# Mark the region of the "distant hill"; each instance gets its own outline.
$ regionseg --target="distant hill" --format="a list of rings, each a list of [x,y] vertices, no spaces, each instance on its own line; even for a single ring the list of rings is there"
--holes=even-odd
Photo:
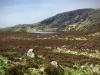
[[[75,31],[88,30],[92,28],[92,29],[96,27],[98,25],[100,25],[100,9],[77,9],[79,10],[67,11],[69,12],[60,13],[56,15],[46,19],[38,23],[34,24],[25,24],[17,25],[15,26],[2,29],[0,31],[15,31],[13,32],[21,31],[25,32],[26,31],[35,31],[39,30],[48,31]]]

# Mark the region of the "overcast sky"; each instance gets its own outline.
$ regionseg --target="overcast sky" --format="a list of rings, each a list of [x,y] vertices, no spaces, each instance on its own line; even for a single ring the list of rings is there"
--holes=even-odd
[[[0,28],[12,26],[19,24],[29,24],[36,23],[50,17],[55,15],[59,13],[65,12],[78,9],[89,8],[100,8],[100,0],[0,0]]]

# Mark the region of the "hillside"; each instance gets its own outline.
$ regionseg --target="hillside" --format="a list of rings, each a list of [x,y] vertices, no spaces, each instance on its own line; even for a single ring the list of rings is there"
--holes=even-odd
[[[38,23],[34,24],[27,24],[15,25],[17,26],[1,29],[0,31],[16,31],[14,32],[21,31],[25,31],[23,32],[28,31],[35,31],[39,30],[50,31],[74,31],[87,30],[92,28],[92,29],[96,27],[98,25],[100,25],[100,9],[77,9],[79,10],[67,11],[69,12],[60,13],[56,15],[46,19]]]

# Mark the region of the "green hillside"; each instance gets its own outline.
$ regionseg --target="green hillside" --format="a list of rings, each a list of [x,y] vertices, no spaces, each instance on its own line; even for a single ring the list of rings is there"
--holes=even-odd
[[[16,32],[21,31],[21,32],[32,31],[36,31],[40,30],[47,31],[75,31],[88,30],[95,27],[96,26],[100,24],[100,9],[77,9],[79,10],[75,10],[62,13],[56,15],[46,19],[38,23],[32,24],[25,24],[17,25],[15,26],[2,29],[0,31],[7,31],[7,32],[9,31],[13,32],[12,31]]]

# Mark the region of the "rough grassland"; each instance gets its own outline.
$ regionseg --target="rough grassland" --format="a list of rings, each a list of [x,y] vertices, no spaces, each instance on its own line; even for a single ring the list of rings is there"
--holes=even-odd
[[[12,72],[12,70],[17,72],[17,75],[41,75],[41,73],[39,73],[39,71],[42,67],[43,65],[48,64],[44,62],[48,62],[54,60],[58,62],[64,71],[59,75],[99,75],[100,73],[100,31],[96,32],[63,32],[55,34],[39,34],[21,33],[9,33],[1,32],[0,35],[0,73],[3,75],[13,75]],[[37,59],[32,59],[27,57],[23,57],[23,54],[27,53],[28,49],[31,49],[29,48],[34,49],[35,53],[40,57]],[[49,75],[49,74],[45,72],[44,75]],[[20,65],[15,65],[16,63]],[[52,73],[50,73],[53,75],[56,75]],[[51,70],[50,72],[52,72]],[[12,74],[9,74],[10,73]]]

